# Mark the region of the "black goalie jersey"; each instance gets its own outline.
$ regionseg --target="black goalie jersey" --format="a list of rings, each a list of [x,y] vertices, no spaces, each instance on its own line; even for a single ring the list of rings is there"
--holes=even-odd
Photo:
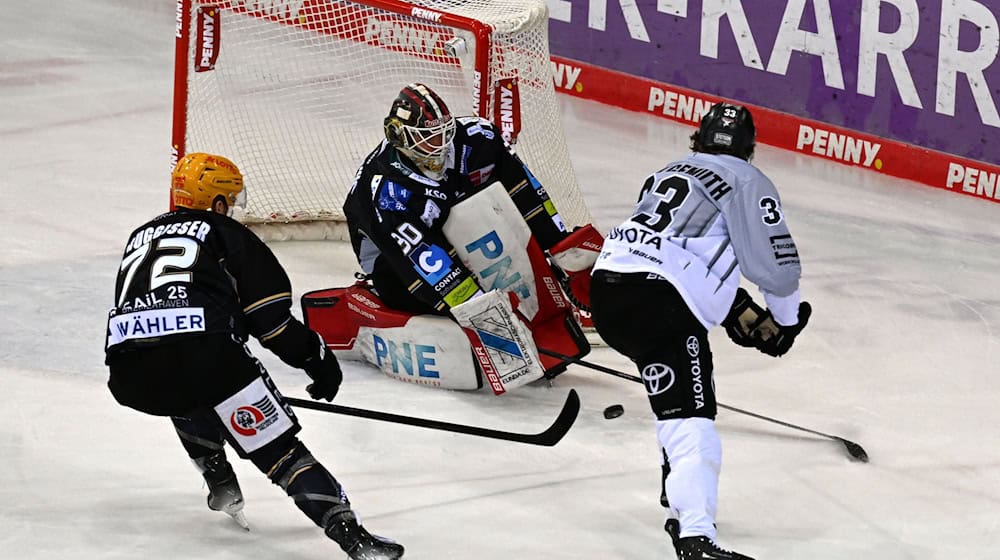
[[[162,344],[197,335],[214,333],[231,334],[244,341],[249,333],[265,343],[285,330],[295,319],[290,315],[291,291],[289,279],[269,248],[247,228],[229,217],[209,211],[181,209],[158,216],[135,230],[130,236],[123,255],[116,283],[115,306],[109,313],[106,349],[108,356],[131,349]]]
[[[472,274],[460,261],[454,249],[441,230],[453,206],[496,181],[502,182],[542,249],[547,249],[565,237],[565,226],[543,187],[514,153],[493,124],[477,117],[457,118],[457,130],[445,163],[445,175],[436,181],[420,173],[418,168],[385,140],[368,156],[359,170],[344,205],[354,251],[364,272],[371,273],[378,258],[384,259],[413,295],[430,307],[443,310],[464,302],[479,289]]]

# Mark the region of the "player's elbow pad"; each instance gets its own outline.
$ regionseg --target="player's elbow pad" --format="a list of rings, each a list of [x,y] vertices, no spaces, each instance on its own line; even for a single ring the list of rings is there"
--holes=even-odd
[[[316,338],[319,336],[293,317],[289,317],[288,323],[276,334],[266,339],[260,338],[261,344],[287,364],[296,368],[302,368],[310,358],[317,353],[316,349],[317,345]]]

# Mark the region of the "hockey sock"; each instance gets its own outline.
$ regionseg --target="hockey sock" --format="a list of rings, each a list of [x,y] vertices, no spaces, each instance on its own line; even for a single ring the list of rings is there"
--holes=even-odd
[[[251,453],[252,461],[272,482],[285,490],[286,494],[294,500],[297,507],[319,527],[325,528],[330,511],[341,510],[350,505],[345,492],[337,480],[311,454],[301,441],[296,438],[292,438],[286,452],[272,461],[272,457],[256,457]]]
[[[223,450],[224,438],[218,427],[217,419],[194,415],[190,418],[182,417],[170,417],[183,446],[192,460],[203,458]]]

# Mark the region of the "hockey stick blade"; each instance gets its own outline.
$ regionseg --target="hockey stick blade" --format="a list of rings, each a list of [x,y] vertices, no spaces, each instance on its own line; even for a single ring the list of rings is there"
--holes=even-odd
[[[580,399],[575,389],[571,389],[558,416],[548,428],[541,432],[533,434],[511,432],[408,416],[384,412],[326,403],[284,396],[284,401],[293,406],[321,411],[438,430],[541,446],[554,446],[565,436],[577,418],[580,408]]]
[[[865,463],[869,462],[868,454],[860,445],[844,438],[800,426],[742,409],[717,402],[717,407],[796,430],[819,436],[842,443],[845,447],[847,452],[852,459]],[[548,355],[555,358],[638,383],[642,384],[642,379],[637,376],[604,366],[562,354],[539,347],[538,350],[540,354]]]
[[[837,439],[844,444],[850,456],[858,461],[866,463],[870,461],[867,452],[857,443],[838,437]]]

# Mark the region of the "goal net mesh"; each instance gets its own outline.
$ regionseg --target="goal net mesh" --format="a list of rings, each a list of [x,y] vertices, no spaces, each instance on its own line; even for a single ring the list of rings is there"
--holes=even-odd
[[[497,84],[514,82],[519,100],[514,109],[520,127],[514,148],[550,194],[568,226],[590,223],[590,216],[579,192],[567,149],[552,81],[547,38],[547,8],[543,0],[421,0],[412,4],[396,0],[230,0],[224,1],[184,0],[178,4],[178,37],[186,36],[186,57],[179,38],[174,116],[174,153],[204,151],[231,157],[244,172],[248,203],[240,219],[246,223],[344,222],[342,207],[359,165],[383,138],[382,122],[397,92],[409,82],[422,82],[439,92],[455,115],[479,114],[494,120],[511,117],[510,107],[501,101]],[[479,32],[453,23],[464,18],[489,27],[486,41]]]

